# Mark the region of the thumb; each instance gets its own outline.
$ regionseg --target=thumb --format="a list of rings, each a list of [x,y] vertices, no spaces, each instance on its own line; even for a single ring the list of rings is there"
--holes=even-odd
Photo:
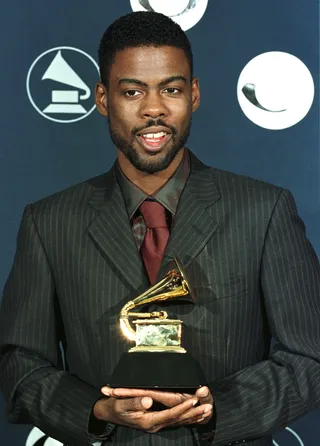
[[[204,404],[208,403],[213,404],[213,398],[211,393],[208,387],[206,386],[204,386],[197,390],[195,396],[197,396],[199,398],[200,402],[200,404]]]
[[[153,404],[153,401],[151,397],[145,397],[141,398],[141,404],[144,409],[150,409]]]
[[[114,389],[107,386],[103,386],[101,389],[101,392],[106,396],[113,396],[113,391]]]
[[[131,398],[123,400],[122,401],[122,406],[124,411],[127,412],[136,412],[149,410],[153,403],[153,402],[152,398],[148,397],[134,397],[136,398]]]

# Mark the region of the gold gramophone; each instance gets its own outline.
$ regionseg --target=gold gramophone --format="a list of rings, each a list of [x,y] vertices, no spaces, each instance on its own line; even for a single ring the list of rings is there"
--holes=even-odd
[[[174,261],[175,267],[170,271],[158,282],[139,296],[125,304],[120,313],[120,327],[123,334],[128,340],[137,342],[135,346],[121,356],[120,360],[111,377],[109,385],[113,387],[129,387],[175,389],[193,389],[204,385],[204,376],[198,363],[186,351],[181,345],[183,320],[168,319],[167,311],[137,312],[131,311],[138,306],[169,301],[196,304],[191,289],[179,260],[175,257]],[[133,322],[137,330],[132,329],[130,318],[136,318]],[[178,356],[174,353],[184,353]]]

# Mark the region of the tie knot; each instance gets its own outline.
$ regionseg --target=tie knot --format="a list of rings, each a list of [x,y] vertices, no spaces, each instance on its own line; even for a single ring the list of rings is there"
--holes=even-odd
[[[149,201],[145,200],[140,206],[140,211],[143,216],[146,225],[148,229],[156,228],[160,228],[162,227],[167,228],[168,226],[166,218],[165,208],[159,202],[155,201]]]

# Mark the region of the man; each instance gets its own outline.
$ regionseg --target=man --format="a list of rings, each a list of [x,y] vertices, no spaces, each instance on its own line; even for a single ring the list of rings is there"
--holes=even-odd
[[[272,445],[271,434],[320,404],[320,324],[319,265],[289,192],[271,185],[205,166],[185,146],[189,133],[192,113],[199,107],[199,81],[193,76],[192,55],[188,39],[177,25],[161,14],[140,12],[121,17],[110,26],[102,38],[99,50],[101,81],[96,88],[96,102],[99,112],[108,118],[111,136],[117,150],[117,161],[109,172],[27,206],[22,220],[14,264],[4,290],[1,313],[1,385],[8,403],[8,418],[10,422],[34,424],[50,436],[70,445],[82,445],[97,441],[136,445],[250,444],[255,446]],[[130,344],[119,335],[119,313],[123,305],[161,278],[175,255],[181,260],[195,291],[196,305],[165,305],[171,318],[180,318],[185,322],[184,344],[204,370],[209,383],[193,395],[136,389],[110,389],[106,384],[122,353],[129,350]],[[277,342],[269,355],[271,336]],[[154,216],[159,225],[148,221]]]

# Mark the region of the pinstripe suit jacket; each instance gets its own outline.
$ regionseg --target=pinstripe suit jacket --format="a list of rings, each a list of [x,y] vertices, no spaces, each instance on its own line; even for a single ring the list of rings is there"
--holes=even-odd
[[[184,345],[200,363],[205,372],[215,399],[217,422],[214,444],[218,446],[245,442],[253,446],[272,445],[270,434],[320,404],[320,325],[319,266],[316,255],[305,236],[304,226],[297,214],[293,198],[289,192],[268,184],[205,166],[191,154],[191,173],[179,203],[174,225],[159,275],[159,279],[175,254],[181,259],[195,290],[197,306],[172,305],[169,309],[170,316],[185,321]],[[100,395],[99,387],[105,384],[123,352],[130,346],[119,334],[119,311],[126,302],[148,288],[148,281],[133,236],[121,193],[112,169],[108,173],[80,184],[26,207],[19,232],[17,250],[12,270],[5,286],[1,312],[1,386],[8,403],[8,418],[10,422],[34,424],[51,436],[70,445],[86,445],[95,440],[88,434],[88,421],[92,407]],[[186,446],[204,443],[196,428],[182,427],[152,434],[117,426],[111,441],[118,445]],[[66,372],[61,360],[59,341],[64,345]],[[270,338],[275,337],[276,343],[269,355]]]

